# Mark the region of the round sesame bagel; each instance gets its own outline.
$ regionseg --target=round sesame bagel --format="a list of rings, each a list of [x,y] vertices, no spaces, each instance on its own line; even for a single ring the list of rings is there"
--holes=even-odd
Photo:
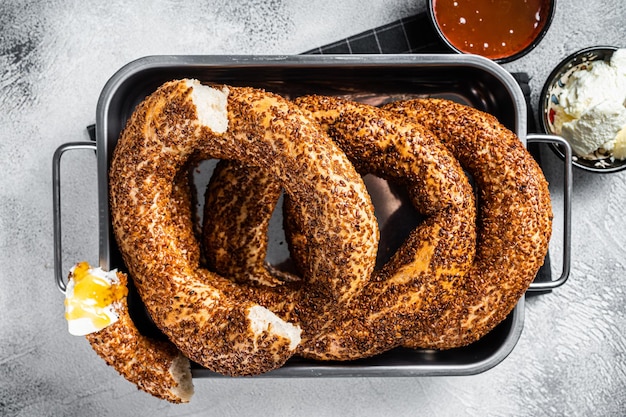
[[[507,129],[493,116],[470,107],[447,100],[435,99],[421,99],[388,104],[381,108],[404,118],[403,123],[421,125],[437,137],[472,178],[477,189],[478,201],[476,255],[463,278],[444,286],[441,292],[424,292],[419,295],[429,314],[421,317],[422,324],[412,327],[412,334],[403,338],[403,347],[445,349],[468,345],[487,334],[510,313],[535,277],[545,258],[551,234],[552,214],[548,184],[539,166],[514,133]],[[295,101],[324,126],[345,151],[351,152],[341,143],[351,130],[342,128],[345,117],[328,106],[325,99],[317,97],[304,97]],[[339,320],[328,337],[335,338],[347,329]],[[435,272],[432,279],[439,281],[439,276]],[[294,245],[296,255],[299,249]]]
[[[437,330],[419,335],[413,346],[440,348],[450,348],[467,344],[480,338],[505,318],[524,294],[543,263],[548,250],[552,227],[552,211],[548,184],[541,169],[516,135],[501,124],[494,116],[467,106],[444,99],[418,99],[387,104],[384,108],[423,125],[438,137],[473,178],[478,192],[478,228],[476,258],[466,278],[464,286],[457,290],[458,301],[449,312],[433,324]]]
[[[252,284],[238,284],[234,278],[214,273],[200,266],[198,243],[194,235],[189,209],[184,209],[189,190],[177,180],[188,164],[198,158],[213,158],[240,161],[258,166],[274,176],[288,195],[301,206],[309,252],[305,260],[307,289],[342,304],[355,297],[374,269],[378,232],[370,198],[360,177],[343,152],[297,106],[278,96],[254,88],[210,87],[193,80],[178,80],[165,83],[139,105],[131,116],[115,148],[109,174],[111,217],[115,236],[126,266],[153,321],[177,348],[190,359],[214,371],[228,375],[252,375],[266,372],[282,365],[299,347],[301,330],[297,324],[288,322],[254,300],[252,296],[262,300],[267,287],[258,286],[262,276]],[[278,291],[290,295],[290,289],[284,288]]]

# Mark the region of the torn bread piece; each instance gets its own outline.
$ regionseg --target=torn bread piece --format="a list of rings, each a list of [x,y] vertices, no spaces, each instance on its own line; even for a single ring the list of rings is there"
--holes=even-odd
[[[126,298],[128,278],[125,274],[117,271],[105,272],[98,268],[91,268],[87,263],[81,263],[72,269],[68,286],[73,290],[68,292],[66,305],[75,304],[79,292],[83,292],[83,305],[105,305],[100,309],[106,309],[107,313],[92,321],[95,308],[88,314],[79,315],[78,312],[87,309],[74,306],[67,315],[79,321],[69,327],[83,334],[89,327],[97,330],[85,334],[94,351],[125,378],[142,390],[156,397],[175,403],[189,402],[194,392],[189,360],[170,342],[151,339],[141,334],[130,317]],[[108,288],[102,280],[103,275],[110,284]],[[122,295],[119,299],[112,298],[111,294]],[[102,328],[98,329],[102,322],[109,322]],[[87,319],[97,324],[87,324]]]

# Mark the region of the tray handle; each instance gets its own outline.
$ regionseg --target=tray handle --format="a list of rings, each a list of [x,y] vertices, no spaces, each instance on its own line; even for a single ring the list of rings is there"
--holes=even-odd
[[[96,143],[92,142],[70,142],[62,145],[57,148],[53,155],[52,168],[53,204],[53,224],[54,246],[54,272],[56,285],[61,292],[65,294],[66,286],[63,270],[62,261],[62,235],[61,197],[60,170],[61,157],[66,151],[75,150],[89,150],[96,151]]]
[[[527,134],[527,143],[543,143],[558,144],[563,148],[565,156],[564,161],[564,197],[563,202],[564,206],[563,217],[564,224],[563,235],[563,255],[561,276],[556,280],[541,282],[533,282],[527,290],[533,292],[551,290],[564,284],[567,280],[570,274],[571,256],[571,198],[573,185],[572,162],[572,150],[570,144],[560,136],[544,134]]]

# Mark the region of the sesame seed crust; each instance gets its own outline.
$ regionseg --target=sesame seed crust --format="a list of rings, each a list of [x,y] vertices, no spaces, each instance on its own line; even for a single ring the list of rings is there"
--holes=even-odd
[[[128,311],[127,300],[125,296],[117,305],[116,311],[119,316],[118,321],[97,332],[87,335],[86,338],[97,354],[129,381],[135,384],[140,389],[162,399],[175,403],[188,402],[193,393],[192,378],[188,359],[184,357],[174,345],[166,341],[154,340],[142,335],[136,327],[131,318]],[[127,275],[120,272],[116,272],[122,286],[127,286]]]
[[[552,229],[552,211],[548,184],[539,166],[514,133],[504,127],[494,116],[448,100],[436,99],[420,99],[389,104],[384,108],[402,115],[423,125],[438,137],[474,178],[479,194],[479,209],[476,259],[466,278],[465,284],[458,292],[458,301],[448,313],[435,323],[432,330],[424,334],[422,343],[415,343],[414,347],[451,348],[465,345],[477,340],[491,330],[509,314],[535,277],[546,256]]]
[[[343,153],[299,108],[281,97],[257,89],[228,87],[227,106],[228,130],[218,134],[200,122],[189,83],[182,79],[166,83],[142,102],[131,116],[114,150],[109,176],[111,214],[114,233],[126,266],[153,321],[175,346],[188,358],[216,372],[226,375],[254,375],[277,368],[295,353],[293,336],[288,337],[277,330],[282,327],[299,328],[275,316],[277,326],[270,324],[262,331],[251,324],[250,313],[258,304],[253,297],[263,300],[265,289],[254,285],[240,285],[231,277],[219,275],[201,267],[199,246],[193,231],[189,206],[189,187],[184,174],[188,164],[198,158],[211,158],[235,160],[256,164],[277,176],[285,190],[306,209],[304,221],[312,232],[307,235],[312,247],[308,265],[310,282],[316,293],[336,300],[351,299],[362,286],[353,282],[368,279],[374,267],[378,237],[378,228],[369,196],[359,175]],[[359,241],[358,251],[351,241]],[[346,214],[346,205],[353,209]]]

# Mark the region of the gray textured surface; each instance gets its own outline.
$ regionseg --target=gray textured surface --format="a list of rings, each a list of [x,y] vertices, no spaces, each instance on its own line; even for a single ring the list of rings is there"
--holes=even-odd
[[[502,416],[582,415],[615,416],[626,414],[626,219],[626,173],[603,176],[576,171],[573,204],[573,261],[570,282],[553,293],[531,299],[527,304],[525,329],[515,350],[501,365],[480,375],[468,377],[339,379],[196,379],[196,394],[190,405],[172,406],[138,391],[97,358],[84,340],[66,334],[62,298],[52,281],[51,155],[60,143],[86,139],[85,126],[93,122],[98,95],[107,79],[119,68],[133,59],[150,54],[295,54],[424,10],[425,1],[369,1],[365,12],[354,11],[364,3],[360,0],[330,1],[279,0],[229,1],[134,1],[25,1],[4,0],[0,5],[0,159],[3,172],[0,193],[0,416],[166,415],[328,415],[359,416],[373,415]],[[505,68],[530,72],[535,101],[548,72],[566,55],[585,46],[604,44],[626,47],[626,10],[621,0],[560,0],[551,29],[535,51]],[[97,207],[95,191],[95,158],[87,151],[64,158],[65,264],[84,259],[97,261]],[[560,162],[548,150],[546,174],[552,185],[557,221],[562,213]],[[557,264],[560,252],[558,240],[552,245]]]

